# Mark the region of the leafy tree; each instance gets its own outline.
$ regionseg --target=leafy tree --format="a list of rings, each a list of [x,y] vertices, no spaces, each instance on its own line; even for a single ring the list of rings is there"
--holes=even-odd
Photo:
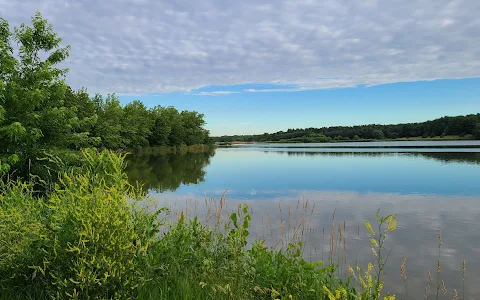
[[[1,62],[0,73],[1,80],[0,89],[0,98],[1,114],[0,125],[1,151],[8,154],[16,153],[25,156],[42,150],[48,147],[66,147],[74,142],[78,144],[86,137],[76,134],[79,124],[75,114],[76,110],[65,105],[67,86],[64,81],[67,70],[55,67],[68,57],[70,46],[60,47],[61,40],[49,24],[38,12],[31,20],[32,26],[22,25],[11,33],[6,20],[0,19],[0,57]],[[18,43],[18,53],[14,54],[12,45],[13,41]]]
[[[75,112],[76,116],[72,121],[75,121],[76,133],[75,133],[71,143],[70,148],[78,149],[83,147],[96,146],[101,143],[101,138],[93,136],[93,130],[98,120],[98,117],[96,109],[95,102],[91,100],[85,88],[74,92],[70,87],[67,86],[66,95],[67,102],[65,104]]]
[[[385,138],[383,131],[376,129],[378,130],[374,130],[373,133],[373,137],[376,139],[380,139],[380,140]]]
[[[203,128],[205,123],[204,119],[204,115],[199,113],[195,111],[182,111],[180,115],[184,132],[184,144],[189,145],[201,144],[205,142],[206,132]]]
[[[184,145],[185,136],[185,132],[183,127],[182,120],[180,114],[176,108],[172,107],[166,107],[163,113],[165,120],[166,126],[170,127],[170,132],[168,138],[168,146],[180,146]]]
[[[473,132],[473,134],[474,138],[480,140],[480,122],[478,123],[477,123],[475,128]]]
[[[128,147],[141,147],[149,145],[148,137],[152,134],[151,129],[154,124],[154,120],[152,119],[151,114],[143,103],[137,100],[136,100],[131,103],[127,104],[123,109],[122,130],[122,137],[124,144]]]
[[[167,146],[169,143],[168,137],[169,137],[171,131],[171,127],[167,124],[166,120],[163,115],[164,108],[160,106],[155,106],[151,111],[151,113],[154,123],[151,130],[152,133],[149,137],[149,141],[150,145],[161,146]]]
[[[98,116],[98,120],[96,125],[94,128],[94,135],[101,137],[101,145],[106,148],[111,149],[116,149],[123,148],[125,145],[122,139],[121,131],[122,129],[123,109],[118,98],[115,95],[111,94],[104,99],[101,95],[96,95],[93,100],[94,100],[96,107],[96,112]]]

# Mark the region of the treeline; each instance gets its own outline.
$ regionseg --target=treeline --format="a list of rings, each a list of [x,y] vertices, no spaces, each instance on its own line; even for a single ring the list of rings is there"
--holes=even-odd
[[[269,134],[267,133],[256,135],[245,135],[223,136],[214,138],[216,142],[232,142],[236,141],[245,142],[276,142],[280,141],[291,142],[323,142],[353,140],[377,140],[407,138],[430,138],[437,137],[442,138],[446,136],[458,136],[467,139],[480,139],[480,114],[465,115],[467,116],[445,117],[420,123],[413,123],[389,125],[379,125],[375,124],[356,126],[340,126],[316,128],[294,129],[290,129]]]
[[[38,12],[32,19],[32,27],[23,24],[12,32],[7,21],[0,17],[0,159],[4,157],[3,162],[14,161],[19,157],[33,157],[38,153],[52,149],[71,149],[76,150],[88,147],[101,147],[111,149],[121,149],[151,146],[177,146],[212,143],[208,131],[204,128],[205,122],[204,115],[194,111],[178,111],[173,107],[163,107],[159,106],[149,109],[139,100],[123,106],[115,95],[90,97],[85,88],[75,91],[64,82],[68,70],[57,67],[69,56],[70,46],[62,47],[61,40],[49,24]]]

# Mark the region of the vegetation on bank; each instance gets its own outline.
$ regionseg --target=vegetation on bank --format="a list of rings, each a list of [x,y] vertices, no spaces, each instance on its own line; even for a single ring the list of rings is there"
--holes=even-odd
[[[18,161],[25,162],[39,156],[45,151],[77,150],[88,147],[95,147],[111,149],[130,149],[151,146],[180,148],[195,145],[213,143],[205,127],[204,115],[194,111],[178,111],[173,107],[165,107],[157,106],[149,109],[139,101],[134,101],[124,106],[120,104],[119,98],[114,95],[104,97],[100,95],[90,96],[86,89],[75,91],[65,83],[66,75],[68,70],[59,68],[60,64],[68,58],[70,47],[61,45],[62,40],[53,30],[50,24],[37,13],[32,19],[31,27],[23,24],[12,32],[7,21],[0,17],[0,160],[5,168]]]
[[[319,143],[349,141],[395,140],[433,140],[480,139],[480,113],[463,116],[445,117],[420,123],[412,123],[389,125],[379,125],[375,124],[356,126],[340,126],[316,128],[294,129],[290,129],[273,133],[267,133],[256,135],[241,135],[214,137],[214,140],[218,143],[245,142],[278,142]]]
[[[268,247],[260,240],[247,244],[250,221],[249,208],[245,205],[230,213],[228,220],[222,222],[222,198],[218,207],[212,207],[210,218],[214,222],[203,222],[194,216],[189,218],[185,212],[175,215],[164,208],[154,210],[140,189],[130,184],[124,170],[124,156],[109,151],[83,150],[81,156],[82,163],[75,167],[65,167],[60,159],[51,157],[49,161],[59,167],[58,180],[46,194],[35,194],[34,185],[45,183],[41,178],[33,177],[29,181],[11,180],[2,181],[0,187],[0,299],[243,299],[379,299],[383,283],[381,269],[385,261],[377,259],[364,270],[352,268],[349,277],[342,278],[336,274],[336,260],[332,257],[327,264],[305,260],[302,255],[302,243],[292,241],[286,248],[278,250]],[[372,246],[381,258],[384,235],[395,229],[395,217],[378,218],[379,228],[375,236],[372,230]],[[338,238],[333,230],[332,243]],[[300,237],[304,229],[299,227],[298,232]],[[394,299],[388,296],[382,299]],[[356,277],[357,283],[351,282]]]

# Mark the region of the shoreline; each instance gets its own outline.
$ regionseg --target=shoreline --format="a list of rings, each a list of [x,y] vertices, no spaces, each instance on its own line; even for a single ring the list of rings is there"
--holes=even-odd
[[[470,143],[473,141],[479,141],[477,140],[371,140],[367,141],[347,141],[339,142],[339,141],[324,143],[281,142],[250,142],[240,143],[238,142],[226,145],[224,144],[217,144],[217,147],[223,148],[238,147],[249,145],[255,146],[257,145],[262,148],[303,148],[334,149],[393,149],[397,148],[420,149],[424,148],[427,149],[441,148],[468,149],[476,149],[480,148],[480,143],[476,144]],[[466,144],[451,143],[443,144],[431,145],[419,143],[418,145],[413,143],[407,144],[402,144],[397,142],[439,142],[437,141],[448,142],[465,142]],[[287,145],[276,146],[281,144],[285,144]],[[378,144],[382,142],[382,146]]]
[[[421,149],[425,148],[426,149],[430,148],[431,149],[444,148],[449,149],[447,148],[463,149],[467,148],[472,149],[476,149],[480,148],[480,145],[437,145],[433,146],[427,145],[421,146],[413,145],[415,146],[402,145],[397,146],[285,146],[281,147],[271,146],[263,146],[260,148],[295,148],[299,149],[303,148],[318,149],[389,149],[402,148],[417,149]],[[230,146],[219,146],[219,148],[224,148],[236,147],[232,145]]]

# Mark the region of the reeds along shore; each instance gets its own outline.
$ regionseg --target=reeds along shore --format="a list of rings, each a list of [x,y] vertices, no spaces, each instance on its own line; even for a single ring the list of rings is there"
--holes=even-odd
[[[331,268],[335,276],[358,290],[368,289],[370,283],[372,289],[365,294],[366,299],[375,298],[374,291],[384,286],[403,286],[403,292],[396,295],[396,299],[411,299],[415,298],[436,299],[469,299],[465,295],[465,282],[466,260],[461,260],[461,272],[455,282],[447,282],[443,279],[441,271],[442,249],[443,244],[441,231],[438,235],[438,256],[436,260],[436,267],[434,279],[429,271],[425,271],[424,291],[420,296],[418,289],[409,291],[409,285],[414,284],[418,285],[417,278],[410,278],[407,274],[407,258],[401,258],[397,275],[391,275],[384,279],[384,270],[387,264],[391,265],[395,263],[389,260],[392,249],[385,247],[387,236],[396,229],[396,217],[392,215],[383,217],[378,213],[373,225],[368,221],[364,224],[354,224],[345,220],[336,220],[336,210],[332,211],[330,227],[316,228],[314,222],[316,215],[316,203],[307,199],[299,199],[294,203],[277,203],[277,211],[268,213],[264,215],[257,215],[253,206],[248,207],[249,214],[252,218],[253,237],[248,239],[252,246],[257,239],[261,239],[263,245],[277,251],[287,251],[294,244],[301,252],[302,257],[312,263],[322,261],[324,267]],[[238,213],[237,201],[231,206],[224,193],[219,199],[213,198],[206,198],[202,201],[192,200],[174,202],[169,208],[175,220],[181,217],[199,217],[204,223],[220,230],[228,226],[230,213],[234,212]],[[370,248],[370,257],[359,257],[359,252],[365,253],[355,247],[351,249],[346,246],[351,243]],[[370,260],[371,264],[365,263]]]

